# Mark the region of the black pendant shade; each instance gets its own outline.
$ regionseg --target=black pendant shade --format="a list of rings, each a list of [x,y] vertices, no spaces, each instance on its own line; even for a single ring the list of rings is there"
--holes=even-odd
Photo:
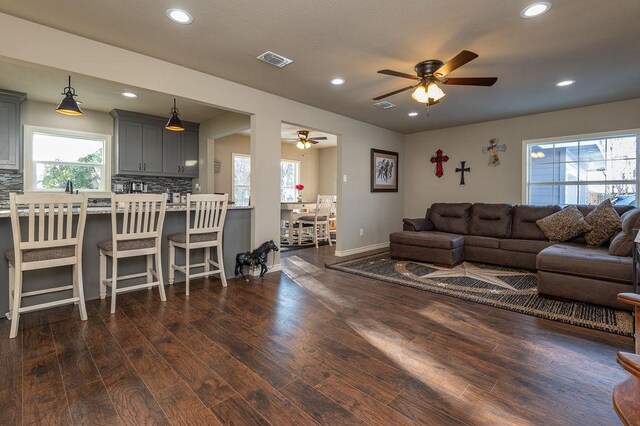
[[[184,131],[185,129],[179,117],[179,112],[176,106],[176,100],[174,97],[174,105],[171,111],[171,116],[169,120],[165,126],[165,129],[172,131]]]
[[[71,116],[81,116],[84,114],[75,100],[74,97],[78,95],[75,94],[75,89],[71,85],[71,78],[69,75],[69,82],[68,86],[64,88],[64,92],[61,94],[66,95],[60,103],[56,110],[58,113]]]

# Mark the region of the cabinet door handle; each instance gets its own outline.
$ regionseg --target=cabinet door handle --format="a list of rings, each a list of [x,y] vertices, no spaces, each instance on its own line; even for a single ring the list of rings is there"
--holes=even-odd
[[[142,163],[139,163],[139,170],[142,170]]]
[[[143,170],[146,170],[146,163],[143,163]]]

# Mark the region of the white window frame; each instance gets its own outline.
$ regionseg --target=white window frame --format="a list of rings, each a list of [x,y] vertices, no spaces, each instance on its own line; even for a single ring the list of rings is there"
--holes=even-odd
[[[247,154],[235,153],[231,153],[231,188],[230,201],[235,202],[235,189],[236,185],[235,180],[235,157],[241,157],[248,158],[251,165],[251,155]],[[251,182],[248,186],[249,190],[249,194],[251,194]],[[251,167],[249,172],[252,173]],[[246,185],[241,185],[244,187]],[[251,200],[250,202],[249,204],[251,204]]]
[[[613,138],[621,136],[635,136],[636,140],[636,194],[640,187],[640,128],[633,129],[573,135],[536,139],[522,140],[522,204],[527,204],[529,199],[529,146],[541,144],[568,142],[588,139],[609,138]],[[614,184],[627,181],[573,181],[569,182],[552,182],[548,184],[557,185],[565,185],[567,184],[576,185],[582,182],[587,182],[598,185]],[[636,202],[639,206],[638,198],[636,196]]]
[[[300,184],[301,168],[301,162],[298,160],[281,159],[280,162],[280,170],[282,170],[281,168],[282,162],[296,163],[296,174],[295,183],[293,188],[295,191],[295,187],[299,182]],[[280,189],[281,197],[281,202],[283,202],[282,199],[282,185]]]
[[[111,161],[112,157],[112,137],[111,135],[73,130],[61,129],[38,126],[23,125],[23,139],[24,153],[23,157],[24,189],[24,193],[51,192],[61,192],[61,190],[51,190],[35,188],[36,180],[35,175],[36,171],[33,158],[33,135],[39,133],[50,135],[83,139],[102,140],[104,144],[104,170],[102,182],[102,188],[93,190],[91,189],[82,189],[83,192],[91,193],[96,196],[103,195],[107,195],[111,193],[112,167]]]

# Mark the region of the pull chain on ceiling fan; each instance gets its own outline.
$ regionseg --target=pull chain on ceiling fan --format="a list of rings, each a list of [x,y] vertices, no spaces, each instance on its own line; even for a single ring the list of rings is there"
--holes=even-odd
[[[446,76],[458,68],[478,57],[478,55],[469,51],[464,50],[445,64],[439,60],[428,60],[418,63],[414,68],[416,75],[409,74],[397,71],[387,69],[379,70],[378,73],[391,76],[419,81],[419,83],[396,90],[374,98],[373,100],[380,100],[388,97],[411,89],[415,89],[411,97],[418,102],[424,103],[427,107],[438,103],[445,95],[439,84],[450,85],[483,86],[491,86],[496,83],[497,77],[459,78],[447,78]]]

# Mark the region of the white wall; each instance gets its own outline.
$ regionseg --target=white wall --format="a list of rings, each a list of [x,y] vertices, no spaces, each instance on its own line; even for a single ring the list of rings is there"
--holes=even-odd
[[[323,195],[337,194],[337,178],[338,174],[337,161],[337,147],[330,147],[328,148],[324,148],[319,151],[320,156],[319,161],[319,165],[320,169],[319,174],[319,185],[318,192]]]
[[[434,202],[499,202],[522,203],[522,141],[526,140],[640,128],[640,99],[624,101],[519,117],[418,133],[405,136],[404,164],[403,169],[405,179],[404,212],[406,217],[423,217],[428,206]],[[507,144],[507,151],[500,153],[501,166],[488,167],[488,155],[482,153],[482,147],[488,145],[490,138],[499,138],[499,144]],[[435,166],[428,161],[439,148],[450,158],[444,165],[444,176],[438,180],[434,173]],[[466,166],[471,167],[471,172],[466,175],[466,186],[459,186],[459,173],[455,173],[455,168],[460,166],[460,161],[466,161]]]
[[[348,176],[348,183],[338,183],[338,194],[342,200],[338,207],[338,233],[337,252],[342,255],[349,250],[388,242],[389,233],[400,229],[403,212],[403,179],[399,180],[399,193],[369,193],[369,165],[371,148],[398,151],[403,159],[403,138],[400,134],[258,90],[164,61],[60,31],[5,14],[0,14],[0,56],[65,70],[116,82],[127,86],[147,89],[182,97],[220,108],[251,114],[252,151],[258,164],[252,164],[255,191],[252,224],[252,243],[256,245],[268,239],[278,240],[280,214],[279,191],[280,130],[282,122],[303,124],[317,130],[338,135],[338,168]],[[364,237],[359,236],[359,228],[365,229]],[[69,62],[70,57],[83,59]]]
[[[21,125],[27,125],[86,132],[96,133],[100,134],[113,135],[113,118],[107,113],[87,110],[83,110],[83,116],[79,117],[73,117],[62,115],[56,112],[57,105],[50,104],[31,100],[27,100],[21,104]]]

